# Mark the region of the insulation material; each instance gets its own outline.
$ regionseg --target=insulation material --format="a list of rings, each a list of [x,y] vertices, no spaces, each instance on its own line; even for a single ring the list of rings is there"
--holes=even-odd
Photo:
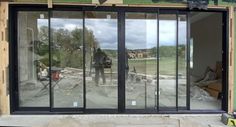
[[[197,86],[193,86],[190,88],[190,92],[191,94],[190,95],[192,99],[195,99],[203,101],[214,101],[215,99],[215,98],[210,96],[210,94],[206,91],[202,89]]]

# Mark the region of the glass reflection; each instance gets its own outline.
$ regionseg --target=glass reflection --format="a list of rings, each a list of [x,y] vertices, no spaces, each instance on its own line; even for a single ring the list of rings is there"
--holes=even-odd
[[[186,87],[187,79],[187,74],[186,76],[187,68],[186,62],[187,60],[187,19],[186,15],[179,15],[178,20],[178,54],[178,106],[181,107],[186,107],[186,96],[187,90],[186,92],[187,85]]]
[[[44,87],[49,84],[48,72],[49,60],[49,55],[48,24],[48,17],[47,12],[26,12],[22,11],[18,13],[18,71],[19,93],[19,106],[24,107],[49,107],[49,91],[48,87]],[[43,92],[40,90],[44,88]]]
[[[94,12],[90,11],[85,13],[86,17],[85,18],[85,37],[86,45],[85,43],[86,55],[85,61],[86,71],[86,108],[109,108],[116,109],[118,104],[117,99],[117,13],[107,12]]]
[[[156,80],[157,68],[157,40],[157,19],[156,14],[138,13],[126,13],[125,26],[126,34],[125,38],[126,54],[126,109],[142,109],[146,108],[153,109],[156,107],[156,102],[157,98],[156,94],[157,78]]]
[[[82,12],[53,11],[51,21],[51,35],[52,45],[51,49],[52,55],[51,60],[52,64],[51,71],[51,79],[52,87],[54,102],[54,107],[65,107],[74,108],[83,107],[83,21]]]
[[[170,14],[160,14],[159,17],[160,18],[159,23],[159,100],[160,98],[159,103],[160,107],[176,107],[176,37],[177,33],[176,32],[177,27],[176,24],[176,15]]]

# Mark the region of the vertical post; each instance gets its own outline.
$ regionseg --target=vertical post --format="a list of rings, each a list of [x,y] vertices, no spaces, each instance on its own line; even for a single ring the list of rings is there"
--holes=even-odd
[[[53,98],[54,94],[53,96],[52,82],[51,79],[52,81],[51,74],[52,60],[51,61],[52,55],[52,40],[51,31],[52,33],[51,28],[51,19],[52,15],[51,13],[51,9],[48,9],[48,28],[49,44],[49,97],[50,95],[49,100],[50,106],[50,110],[51,112],[54,106],[53,104],[54,100],[53,102],[54,96]]]
[[[179,30],[179,14],[177,10],[176,19],[176,109],[178,112],[178,52],[179,40],[178,36],[179,32],[178,28]]]
[[[191,13],[187,12],[187,58],[186,62],[187,68],[186,66],[187,73],[186,71],[187,79],[187,86],[186,93],[187,97],[186,95],[187,99],[186,97],[187,110],[190,110],[190,70],[189,72],[190,68],[190,37],[191,39],[190,34],[191,30],[190,29],[190,14]]]
[[[120,11],[119,13],[118,11],[118,111],[119,113],[123,113],[125,110],[125,61],[126,63],[125,58],[126,53],[125,48],[125,13],[124,11]]]
[[[157,16],[157,55],[156,53],[157,57],[157,82],[156,95],[157,99],[156,97],[157,101],[156,99],[157,104],[157,108],[156,106],[158,112],[159,110],[159,59],[160,61],[159,54],[159,30],[160,32],[159,27],[159,11],[158,9]]]
[[[48,0],[48,8],[52,8],[53,6],[52,0]]]
[[[85,39],[86,41],[85,36],[86,31],[85,28],[85,11],[83,11],[83,109],[86,109],[86,68],[85,64],[86,60],[86,48],[85,45],[86,47],[85,43],[86,45]]]
[[[145,80],[145,110],[147,107],[147,84]]]
[[[229,76],[230,76],[229,79],[229,92],[230,90],[229,95],[230,93],[229,98],[229,112],[233,112],[234,108],[235,107],[236,107],[234,104],[235,104],[235,93],[234,95],[235,88],[234,83],[235,85],[235,80],[234,76],[235,70],[235,48],[234,50],[235,46],[235,24],[236,26],[235,22],[235,18],[236,14],[235,16],[236,11],[234,7],[232,6],[231,5],[230,12],[230,27],[229,25],[230,31],[229,30],[230,34],[230,38],[229,36],[230,42],[230,46],[231,62],[229,67],[230,67],[229,71],[230,69]]]

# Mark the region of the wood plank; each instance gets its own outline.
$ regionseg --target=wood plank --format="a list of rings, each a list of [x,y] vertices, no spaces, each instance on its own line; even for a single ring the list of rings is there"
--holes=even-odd
[[[52,0],[48,0],[48,8],[53,8],[53,4]]]
[[[9,97],[7,89],[8,87],[7,83],[8,83],[7,79],[8,75],[7,77],[8,58],[8,49],[7,34],[8,9],[8,3],[6,2],[1,2],[0,7],[0,56],[1,60],[0,65],[0,108],[1,114],[8,114],[10,113],[9,106]]]
[[[235,56],[234,47],[234,24],[235,26],[234,21],[234,7],[232,6],[230,7],[229,8],[229,32],[228,30],[229,34],[229,62],[228,60],[229,64],[229,71],[228,75],[229,74],[228,78],[229,84],[228,82],[229,87],[228,92],[229,93],[228,98],[229,99],[228,104],[228,112],[231,113],[233,112],[234,108],[234,65],[235,67],[234,62],[234,54]]]

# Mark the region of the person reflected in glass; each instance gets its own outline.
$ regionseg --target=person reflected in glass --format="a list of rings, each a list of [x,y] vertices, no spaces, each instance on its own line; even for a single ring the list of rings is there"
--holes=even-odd
[[[94,55],[94,59],[95,75],[95,82],[98,87],[98,85],[100,77],[100,72],[101,74],[101,76],[103,80],[103,84],[107,83],[106,82],[105,76],[104,73],[104,61],[107,56],[100,48],[98,48]]]
[[[125,49],[125,80],[129,79],[128,78],[129,67],[128,63],[128,59],[129,57],[127,49]]]

